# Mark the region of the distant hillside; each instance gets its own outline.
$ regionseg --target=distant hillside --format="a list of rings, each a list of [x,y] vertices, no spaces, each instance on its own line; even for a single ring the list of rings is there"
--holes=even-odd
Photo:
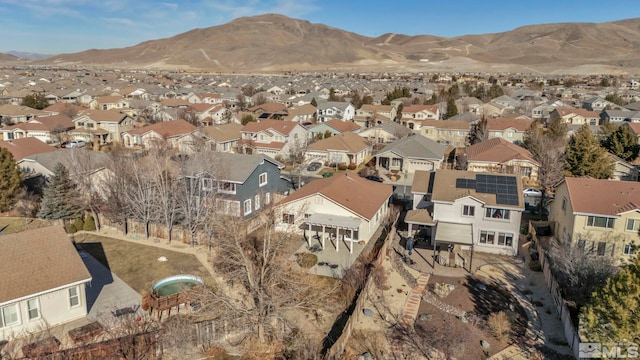
[[[519,71],[551,73],[577,72],[582,73],[637,73],[640,68],[640,18],[604,23],[577,23],[532,25],[497,34],[470,35],[453,38],[446,38],[428,35],[409,36],[400,34],[387,34],[373,38],[319,24],[278,15],[269,14],[237,19],[222,25],[201,29],[195,29],[169,38],[147,41],[131,47],[105,50],[90,50],[73,54],[57,55],[41,63],[68,64],[89,64],[127,67],[184,68],[218,71],[257,71],[351,69],[394,71]]]
[[[30,60],[43,60],[51,57],[54,55],[48,54],[33,53],[25,52],[14,51],[10,51],[6,53],[20,58]]]
[[[0,53],[0,64],[6,64],[15,63],[21,61],[21,59],[13,55],[4,53]]]

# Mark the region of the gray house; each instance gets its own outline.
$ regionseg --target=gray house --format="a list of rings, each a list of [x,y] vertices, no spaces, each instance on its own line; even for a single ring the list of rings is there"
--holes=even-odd
[[[444,145],[420,135],[413,135],[393,142],[384,147],[375,157],[376,166],[392,181],[396,181],[400,174],[406,174],[412,177],[416,170],[429,171],[433,171],[441,167],[447,147]]]

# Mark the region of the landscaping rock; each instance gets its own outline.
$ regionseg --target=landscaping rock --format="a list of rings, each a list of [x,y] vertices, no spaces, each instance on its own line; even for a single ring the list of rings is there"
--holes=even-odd
[[[418,320],[422,321],[426,321],[431,320],[432,316],[431,314],[421,314],[418,316]]]
[[[372,310],[367,308],[364,308],[363,311],[363,313],[365,316],[372,317],[374,314]]]
[[[358,360],[375,360],[374,356],[368,352],[366,352],[358,356]]]
[[[490,344],[486,341],[485,340],[481,340],[480,343],[481,347],[485,350],[488,350],[490,348]]]

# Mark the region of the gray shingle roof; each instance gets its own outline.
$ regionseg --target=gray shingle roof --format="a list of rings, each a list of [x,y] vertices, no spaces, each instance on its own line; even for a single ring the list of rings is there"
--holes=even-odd
[[[383,154],[387,152],[393,152],[401,156],[409,158],[430,159],[443,159],[447,147],[423,136],[419,135],[415,135],[400,139],[384,147],[377,155]]]

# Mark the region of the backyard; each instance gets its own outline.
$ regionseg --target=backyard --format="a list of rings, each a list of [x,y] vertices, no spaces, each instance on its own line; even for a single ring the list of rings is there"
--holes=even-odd
[[[152,284],[161,279],[175,274],[190,274],[202,277],[207,285],[214,286],[214,281],[210,274],[194,255],[122,240],[90,234],[75,235],[75,240],[78,246],[89,253],[97,260],[113,272],[141,295],[149,292]],[[166,257],[166,261],[158,261],[161,257]]]
[[[24,231],[48,226],[52,225],[51,221],[46,220],[30,218],[14,217],[0,217],[0,235],[5,234],[9,234],[16,233]]]

